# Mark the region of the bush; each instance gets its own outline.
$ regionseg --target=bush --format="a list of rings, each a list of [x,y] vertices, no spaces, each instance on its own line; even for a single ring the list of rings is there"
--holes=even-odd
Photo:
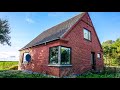
[[[113,67],[115,66],[111,67],[113,66],[109,67],[104,67],[104,70],[100,73],[103,74],[114,74],[118,73],[120,68],[118,67]]]
[[[15,65],[11,67],[10,66],[9,70],[18,70],[18,65]]]
[[[117,56],[115,60],[115,61],[119,66],[120,64],[120,56]]]

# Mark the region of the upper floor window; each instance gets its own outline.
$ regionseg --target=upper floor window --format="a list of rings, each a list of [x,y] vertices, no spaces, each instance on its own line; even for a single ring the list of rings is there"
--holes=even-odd
[[[83,29],[84,31],[84,38],[91,41],[91,32],[89,30],[85,29]]]

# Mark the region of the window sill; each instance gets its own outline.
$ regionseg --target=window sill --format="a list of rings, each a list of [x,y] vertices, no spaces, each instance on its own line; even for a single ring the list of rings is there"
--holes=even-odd
[[[54,66],[57,67],[71,67],[73,65],[47,65],[51,67],[53,66],[54,68]]]
[[[84,38],[85,41],[92,42],[91,40],[87,39]]]
[[[28,64],[28,61],[23,61],[22,65],[23,64]]]
[[[28,63],[22,63],[22,65],[28,65]]]

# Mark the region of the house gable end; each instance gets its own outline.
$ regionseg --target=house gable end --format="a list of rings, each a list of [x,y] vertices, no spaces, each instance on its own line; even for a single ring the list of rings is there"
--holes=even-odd
[[[85,12],[83,16],[78,20],[79,21],[75,23],[77,24],[72,25],[74,26],[70,28],[72,29],[70,29],[61,37],[65,39],[66,36],[67,38],[67,36],[71,31],[72,33],[73,28],[78,25],[80,21],[84,22],[85,23],[89,26],[93,28],[95,35],[100,46],[101,50],[102,51],[103,51],[102,48],[101,44],[95,29],[91,19],[88,13],[89,12]]]

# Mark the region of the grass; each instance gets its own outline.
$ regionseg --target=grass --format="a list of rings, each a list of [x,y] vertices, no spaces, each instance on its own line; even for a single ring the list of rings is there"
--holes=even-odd
[[[77,76],[77,78],[120,78],[120,67],[106,67],[103,69],[105,70],[100,73],[91,72],[87,72],[87,73]]]
[[[18,70],[17,71],[18,66],[17,68],[18,65],[18,61],[0,61],[0,78],[53,78],[51,76],[42,74],[32,74]]]
[[[37,73],[32,74],[18,70],[17,69],[18,61],[0,61],[0,78],[54,78],[49,75],[41,74],[37,74],[39,73],[35,74]],[[113,67],[106,67],[103,72],[100,73],[90,72],[85,73],[76,77],[73,78],[120,78],[120,67],[115,67],[117,66]],[[71,76],[70,78],[72,78]]]
[[[97,74],[89,72],[86,74],[82,74],[84,75],[77,76],[77,78],[120,78],[120,73],[110,73],[112,74],[104,73],[100,73],[98,74],[97,72]]]
[[[18,70],[17,71],[18,66],[17,68],[18,65],[18,61],[0,61],[0,78],[53,78],[51,76],[42,74],[32,74]]]
[[[0,61],[0,70],[10,70],[8,69],[14,66],[17,66],[18,65],[18,61]]]
[[[25,72],[18,70],[0,70],[0,78],[56,78],[49,75],[42,74],[36,73],[31,73]],[[107,68],[106,70],[100,73],[90,72],[85,73],[76,77],[73,78],[120,78],[120,72],[117,72],[113,70]],[[71,76],[70,78],[72,78]]]
[[[54,78],[52,76],[41,74],[29,74],[29,73],[18,70],[1,70],[0,73],[0,78]]]

